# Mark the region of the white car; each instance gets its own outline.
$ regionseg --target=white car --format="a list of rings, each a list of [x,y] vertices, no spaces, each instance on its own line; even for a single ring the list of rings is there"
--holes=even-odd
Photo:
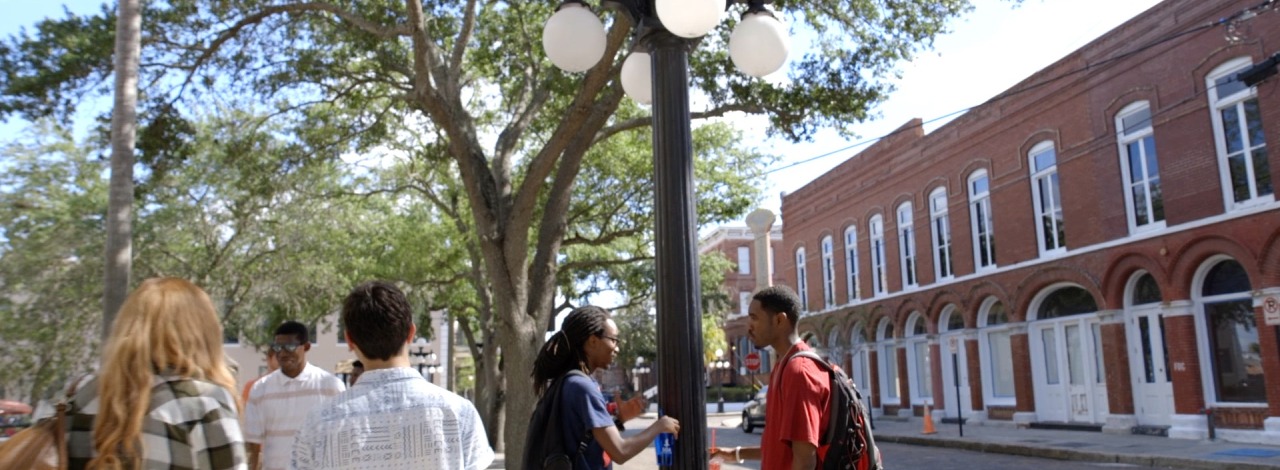
[[[765,385],[757,393],[754,398],[746,403],[743,409],[741,427],[744,432],[751,433],[756,426],[764,427],[765,423],[766,402],[769,385]]]

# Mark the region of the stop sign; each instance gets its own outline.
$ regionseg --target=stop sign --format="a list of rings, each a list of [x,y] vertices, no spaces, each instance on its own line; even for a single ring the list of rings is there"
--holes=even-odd
[[[745,356],[744,360],[744,364],[748,370],[753,371],[758,371],[761,365],[761,358],[759,352],[750,352]]]

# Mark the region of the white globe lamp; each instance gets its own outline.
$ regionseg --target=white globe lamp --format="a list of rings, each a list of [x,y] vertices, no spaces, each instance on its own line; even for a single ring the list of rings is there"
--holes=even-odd
[[[657,16],[667,30],[676,35],[687,38],[695,38],[704,36],[719,24],[726,8],[726,0],[655,0],[655,7]]]
[[[652,89],[651,58],[648,53],[639,51],[632,51],[624,62],[620,71],[621,83],[625,93],[633,100],[641,105],[650,105],[652,101]]]
[[[784,25],[768,11],[747,12],[731,34],[729,45],[730,56],[737,68],[748,75],[759,78],[777,71],[784,65],[789,54],[789,36]]]
[[[598,64],[604,54],[606,43],[606,36],[603,23],[587,6],[581,3],[564,3],[552,17],[548,19],[543,32],[543,45],[548,58],[558,67],[567,72],[576,73],[585,71]]]

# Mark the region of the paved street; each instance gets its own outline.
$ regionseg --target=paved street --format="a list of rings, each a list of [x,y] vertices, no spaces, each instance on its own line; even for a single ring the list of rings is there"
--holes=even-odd
[[[953,469],[1022,470],[1032,468],[1039,470],[1065,470],[1099,468],[1169,468],[1165,467],[1142,467],[1124,464],[1080,462],[986,453],[953,449],[886,443],[879,445],[883,453],[887,470],[912,469],[944,470]],[[731,425],[736,424],[737,419],[720,416],[709,416],[709,424],[716,430],[717,444],[723,446],[754,446],[759,444],[761,429],[749,434]],[[625,464],[615,465],[615,470],[636,470],[656,468],[655,456],[651,449]],[[748,461],[741,465],[727,462],[721,466],[724,470],[747,469],[759,470],[759,462]],[[633,421],[632,429],[644,429],[653,419],[639,418]]]

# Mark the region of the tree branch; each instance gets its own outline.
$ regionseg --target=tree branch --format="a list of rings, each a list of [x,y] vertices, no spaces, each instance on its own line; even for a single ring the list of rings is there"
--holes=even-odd
[[[751,105],[739,104],[733,104],[719,107],[706,111],[691,113],[690,118],[695,121],[697,120],[721,117],[732,112],[742,112],[750,114],[759,114],[766,111],[763,107]],[[602,129],[596,136],[595,142],[601,142],[619,133],[634,129],[650,126],[652,123],[652,116],[649,117],[637,118],[624,121],[612,126]]]

